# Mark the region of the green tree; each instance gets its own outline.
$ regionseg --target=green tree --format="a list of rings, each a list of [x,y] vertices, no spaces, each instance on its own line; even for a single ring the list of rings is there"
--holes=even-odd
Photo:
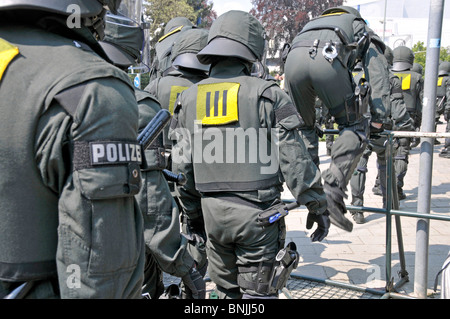
[[[195,13],[193,8],[188,4],[186,0],[153,0],[149,1],[145,1],[143,5],[144,16],[146,21],[150,23],[149,33],[150,33],[152,47],[154,47],[154,43],[162,36],[164,29],[165,24],[173,18],[180,16],[186,17],[194,23],[195,23],[196,19]]]
[[[415,57],[414,62],[417,63],[421,64],[423,68],[424,69],[423,74],[425,74],[426,53],[426,49],[427,49],[422,41],[420,41],[413,45],[412,50],[414,53]],[[440,61],[450,61],[450,47],[445,47],[440,49]]]
[[[154,48],[157,41],[163,34],[165,25],[173,18],[178,17],[186,17],[196,26],[199,21],[201,23],[197,26],[208,28],[217,15],[213,9],[212,11],[213,4],[206,0],[148,0],[143,2],[143,13],[145,21],[149,23],[150,26],[148,32],[149,36],[148,40],[150,49],[150,59],[152,60],[154,56]]]
[[[187,2],[194,10],[195,14],[197,18],[196,24],[198,27],[205,28],[209,28],[211,25],[213,20],[217,18],[217,14],[213,9],[213,2],[212,2],[205,0],[187,0]]]

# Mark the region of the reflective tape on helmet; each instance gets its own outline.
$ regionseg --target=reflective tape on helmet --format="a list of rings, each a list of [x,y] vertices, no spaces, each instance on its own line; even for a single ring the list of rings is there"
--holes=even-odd
[[[172,31],[161,37],[158,41],[159,42],[163,41],[163,40],[172,35],[182,30],[184,26],[180,26],[178,27]]]

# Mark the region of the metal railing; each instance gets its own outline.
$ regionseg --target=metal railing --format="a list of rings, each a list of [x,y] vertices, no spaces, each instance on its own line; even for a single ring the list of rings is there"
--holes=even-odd
[[[415,298],[399,293],[397,289],[409,281],[409,275],[406,270],[406,266],[401,223],[400,216],[420,218],[418,219],[450,221],[450,216],[435,214],[428,212],[419,212],[403,211],[399,210],[399,200],[397,190],[394,166],[394,139],[400,137],[417,137],[424,138],[421,143],[433,143],[435,138],[450,138],[450,133],[440,133],[389,131],[385,131],[381,134],[386,135],[386,159],[387,163],[386,194],[386,208],[377,208],[362,206],[357,206],[347,205],[346,208],[351,211],[360,211],[372,213],[380,213],[386,215],[386,284],[384,293],[374,289],[365,288],[355,285],[333,281],[333,280],[290,275],[299,279],[313,280],[327,284],[358,290],[362,290],[376,294],[380,294],[382,299],[394,298],[398,299],[403,298]],[[395,283],[392,274],[392,216],[394,216],[396,229],[400,264],[401,269],[399,272],[400,280]],[[323,131],[326,134],[338,134],[337,130],[328,129]],[[414,278],[422,281],[425,278]],[[424,248],[428,253],[428,247]],[[431,200],[431,195],[427,200]],[[433,150],[433,147],[427,149]],[[428,240],[425,245],[428,246]],[[431,171],[429,176],[431,179]]]
[[[370,212],[377,213],[381,213],[386,215],[386,292],[390,293],[395,291],[405,283],[409,281],[408,273],[406,268],[401,225],[400,216],[404,216],[430,220],[450,221],[450,216],[435,214],[430,214],[430,212],[417,212],[403,211],[399,210],[399,202],[396,183],[395,172],[393,163],[394,151],[394,139],[400,137],[406,137],[410,138],[414,137],[429,138],[433,141],[436,138],[450,137],[450,133],[436,133],[414,132],[388,131],[384,133],[387,137],[386,149],[387,169],[387,187],[386,208],[380,209],[361,206],[346,206],[349,210]],[[399,253],[400,265],[401,269],[399,273],[400,277],[400,282],[394,283],[391,274],[392,270],[391,266],[392,258],[392,215],[395,219],[396,229]]]

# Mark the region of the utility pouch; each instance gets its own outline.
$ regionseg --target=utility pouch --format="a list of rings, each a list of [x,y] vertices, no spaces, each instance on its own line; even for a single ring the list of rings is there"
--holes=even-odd
[[[296,246],[294,242],[290,242],[285,248],[280,250],[276,256],[274,265],[272,271],[271,280],[269,288],[269,294],[274,294],[278,292],[278,290],[282,289],[286,284],[292,271],[297,268],[299,260],[299,255]]]
[[[355,123],[364,118],[370,118],[370,108],[369,104],[370,94],[370,87],[368,81],[362,78],[358,82],[353,95],[346,100],[345,105],[347,116],[347,120],[350,125]]]
[[[357,96],[358,100],[357,105],[358,109],[357,114],[358,112],[359,118],[364,117],[362,116],[366,117],[371,114],[370,113],[369,103],[370,93],[371,89],[369,83],[366,79],[362,78],[361,78],[358,83],[357,87],[355,89],[355,95]]]

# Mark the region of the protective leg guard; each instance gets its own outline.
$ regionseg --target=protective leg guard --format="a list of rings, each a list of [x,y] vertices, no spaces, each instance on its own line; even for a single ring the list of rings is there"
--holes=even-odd
[[[346,231],[351,232],[353,228],[353,223],[344,216],[346,212],[346,206],[344,201],[345,193],[339,188],[335,186],[334,187],[329,184],[325,182],[323,187],[326,195],[327,201],[327,208],[330,214],[330,220],[332,224]]]

